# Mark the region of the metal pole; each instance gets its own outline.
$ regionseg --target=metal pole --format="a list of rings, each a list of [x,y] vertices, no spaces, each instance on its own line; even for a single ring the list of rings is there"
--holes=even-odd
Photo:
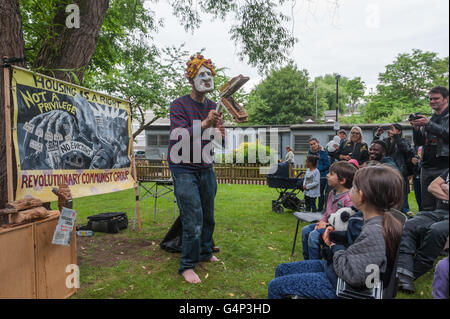
[[[338,123],[338,105],[339,107],[338,102],[338,89],[339,85],[338,85],[340,77],[340,76],[338,73],[336,76],[336,123]],[[336,129],[336,136],[338,131]]]
[[[317,89],[316,84],[314,84],[315,94],[315,99],[316,115],[316,124],[318,121],[318,112],[317,97]]]

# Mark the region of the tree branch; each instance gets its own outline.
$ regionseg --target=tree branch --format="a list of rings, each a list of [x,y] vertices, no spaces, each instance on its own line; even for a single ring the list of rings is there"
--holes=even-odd
[[[155,117],[144,125],[141,125],[136,132],[133,133],[133,139],[137,137],[145,128],[153,123],[157,120],[161,118],[161,116],[155,116]]]

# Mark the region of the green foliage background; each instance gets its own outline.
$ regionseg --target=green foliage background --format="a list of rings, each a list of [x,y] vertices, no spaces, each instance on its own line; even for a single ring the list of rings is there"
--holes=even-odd
[[[348,124],[367,123],[390,123],[404,121],[410,113],[417,112],[430,115],[431,110],[428,104],[427,92],[436,85],[449,87],[449,56],[440,58],[437,53],[424,51],[417,49],[412,49],[411,53],[400,53],[391,64],[386,65],[384,72],[379,73],[379,83],[374,91],[365,96],[366,84],[360,77],[349,78],[340,75],[338,95],[339,122]],[[267,72],[266,76],[248,95],[246,106],[251,124],[299,124],[303,122],[305,117],[316,117],[316,95],[317,93],[317,115],[320,122],[325,110],[336,110],[336,73],[319,76],[313,80],[309,79],[308,70],[300,70],[292,61],[285,66],[274,68]],[[352,114],[349,116],[341,116],[346,113]]]
[[[216,162],[223,163],[236,163],[249,164],[247,163],[255,164],[269,164],[270,159],[276,161],[277,156],[277,152],[268,146],[261,143],[257,140],[256,142],[245,142],[240,144],[238,148],[234,149],[231,153],[227,154],[216,154]],[[264,158],[260,158],[260,152],[264,154]],[[256,157],[256,161],[251,158],[255,156]],[[249,158],[249,154],[252,156]]]

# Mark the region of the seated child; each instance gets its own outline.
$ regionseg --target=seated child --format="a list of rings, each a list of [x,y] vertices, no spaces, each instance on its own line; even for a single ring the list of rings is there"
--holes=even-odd
[[[338,277],[350,285],[357,288],[367,287],[367,266],[374,266],[379,268],[381,278],[388,278],[394,267],[394,262],[402,231],[402,225],[390,212],[393,208],[398,209],[403,203],[403,176],[396,170],[388,166],[374,166],[360,169],[355,174],[353,186],[351,190],[351,198],[354,206],[363,213],[364,224],[358,237],[348,248],[340,250],[334,242],[329,243],[333,256],[331,264],[321,260],[306,260],[279,264],[276,269],[275,278],[270,281],[268,287],[268,299],[276,299],[286,298],[294,295],[306,298],[323,299],[337,298],[336,291]],[[386,192],[379,192],[380,188]]]
[[[349,217],[347,229],[345,231],[341,231],[335,230],[333,226],[328,226],[325,231],[322,237],[322,240],[324,244],[322,250],[322,258],[329,263],[333,262],[332,258],[333,254],[330,248],[331,242],[335,243],[334,251],[345,249],[352,245],[355,240],[359,236],[364,223],[363,216],[362,212],[357,210],[353,205],[352,208],[355,212],[354,214]]]
[[[332,164],[327,175],[328,184],[330,188],[334,188],[329,194],[325,213],[318,223],[307,225],[302,230],[303,256],[305,260],[312,259],[321,259],[320,246],[320,238],[323,234],[328,224],[328,216],[343,207],[349,207],[353,206],[349,191],[352,186],[353,178],[357,170],[355,166],[345,161],[340,161]]]

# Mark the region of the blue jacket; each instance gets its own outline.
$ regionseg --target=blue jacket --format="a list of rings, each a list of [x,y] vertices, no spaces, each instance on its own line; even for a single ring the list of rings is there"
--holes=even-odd
[[[330,165],[330,160],[328,154],[328,152],[323,150],[319,150],[317,153],[313,153],[310,149],[308,152],[308,155],[314,155],[319,156],[318,168],[320,172],[320,176],[321,178],[326,177],[326,176],[328,173]]]

